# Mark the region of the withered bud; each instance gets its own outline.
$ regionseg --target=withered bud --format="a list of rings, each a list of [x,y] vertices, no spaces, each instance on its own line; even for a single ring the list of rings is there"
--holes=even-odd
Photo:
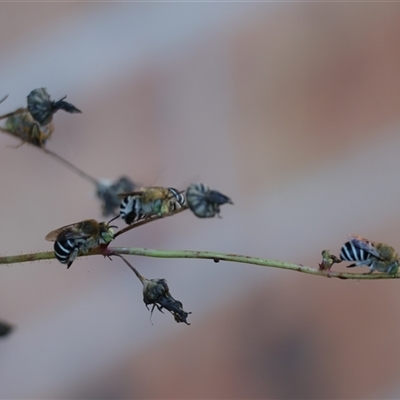
[[[102,204],[102,212],[103,216],[108,216],[110,215],[115,216],[119,214],[119,209],[121,202],[121,198],[117,195],[133,191],[137,185],[126,176],[121,176],[117,181],[113,183],[105,181],[100,181],[97,185],[96,189],[96,193],[97,197],[101,200]]]
[[[188,316],[192,312],[187,312],[183,310],[183,306],[181,302],[175,299],[171,296],[167,282],[165,279],[150,279],[144,278],[142,282],[143,284],[143,299],[145,304],[147,308],[151,303],[153,306],[150,313],[153,313],[155,306],[161,313],[163,309],[167,310],[174,316],[175,322],[183,322],[189,325],[191,324],[186,321]]]
[[[324,271],[328,270],[329,271],[334,263],[338,263],[342,262],[342,260],[336,256],[331,254],[329,250],[323,250],[321,253],[322,257],[322,261],[319,265],[319,269],[320,271]]]
[[[0,321],[0,337],[6,336],[12,332],[13,328],[13,326],[8,323],[4,322],[5,321]]]
[[[58,101],[52,101],[46,89],[47,88],[39,88],[32,91],[27,97],[28,110],[32,116],[36,121],[42,125],[46,125],[50,123],[54,114],[61,109],[69,113],[81,113],[81,111],[73,105],[65,101],[66,96]]]
[[[191,184],[187,189],[186,194],[186,198],[188,206],[195,215],[200,218],[210,218],[220,214],[220,206],[227,203],[229,204],[233,204],[232,200],[225,195],[215,190],[211,190],[207,185],[201,184]]]

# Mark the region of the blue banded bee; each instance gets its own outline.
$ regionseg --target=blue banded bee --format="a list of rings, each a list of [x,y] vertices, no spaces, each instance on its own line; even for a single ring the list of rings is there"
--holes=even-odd
[[[45,143],[51,136],[54,130],[54,126],[52,122],[53,114],[60,109],[62,109],[70,113],[80,113],[81,111],[71,104],[63,101],[64,98],[58,101],[51,101],[50,97],[45,88],[40,88],[32,91],[27,98],[28,108],[20,108],[10,113],[0,116],[0,119],[6,119],[6,123],[4,128],[0,128],[1,131],[11,134],[19,138],[24,142],[28,142],[39,147],[44,147]]]
[[[355,262],[347,267],[363,266],[364,265],[370,267],[370,274],[375,270],[379,272],[384,272],[390,274],[396,274],[399,267],[399,258],[393,247],[387,245],[382,243],[373,242],[359,236],[350,236],[350,240],[343,245],[340,254],[340,260],[346,261]]]
[[[210,218],[220,214],[220,206],[226,203],[233,204],[232,200],[228,197],[217,191],[210,189],[207,185],[201,184],[191,184],[187,189],[186,193],[186,197],[188,206],[195,215],[200,218]]]
[[[186,202],[185,195],[176,189],[175,188],[153,187],[145,187],[137,191],[125,194],[120,206],[120,216],[127,224],[131,224],[142,219],[149,218],[155,216],[163,216],[185,206]]]
[[[114,238],[113,226],[110,226],[109,223],[101,222],[100,223],[93,219],[91,219],[64,226],[58,229],[52,231],[44,238],[49,241],[54,241],[54,252],[57,259],[63,264],[67,264],[67,268],[69,268],[77,257],[78,255],[87,253],[93,248],[103,245],[108,245]]]

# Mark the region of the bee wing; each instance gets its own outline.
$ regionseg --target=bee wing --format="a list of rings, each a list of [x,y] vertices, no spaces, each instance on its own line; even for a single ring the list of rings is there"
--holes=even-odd
[[[369,240],[362,237],[358,235],[349,235],[349,238],[351,242],[352,243],[357,247],[361,249],[378,258],[382,258],[381,257],[379,253]]]
[[[1,117],[0,115],[0,120],[8,118],[17,114],[18,114],[22,113],[26,111],[26,108],[20,108],[10,113],[2,115]]]
[[[72,229],[81,224],[82,223],[74,223],[59,228],[50,232],[45,236],[45,240],[50,241],[56,241],[58,237],[61,232],[64,232],[64,236],[63,238],[64,240],[73,239],[86,238],[90,236],[91,235],[81,231],[75,231]]]
[[[143,194],[143,192],[138,191],[134,191],[132,192],[118,193],[117,196],[122,198],[128,196],[133,196]]]
[[[120,197],[133,196],[139,196],[143,195],[146,191],[154,189],[160,189],[157,187],[142,187],[144,188],[139,188],[139,189],[134,191],[122,193],[116,194]]]

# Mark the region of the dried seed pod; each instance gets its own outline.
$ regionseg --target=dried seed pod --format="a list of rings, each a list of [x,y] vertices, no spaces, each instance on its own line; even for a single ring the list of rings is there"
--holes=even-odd
[[[168,310],[174,317],[175,321],[179,323],[183,322],[189,325],[191,324],[186,321],[188,316],[192,312],[187,312],[183,310],[183,306],[181,302],[176,300],[171,296],[167,282],[165,279],[150,279],[144,278],[142,282],[143,284],[143,299],[147,308],[151,303],[153,306],[150,313],[153,313],[155,306],[161,313],[163,309]]]
[[[211,190],[208,186],[200,183],[201,184],[192,184],[187,188],[186,195],[187,205],[196,216],[200,218],[210,218],[220,214],[220,206],[226,203],[233,204],[232,200],[230,198],[215,190]]]
[[[137,269],[123,256],[119,254],[112,254],[120,258],[121,258],[128,267],[132,270],[143,285],[143,300],[147,308],[152,304],[151,315],[156,307],[161,313],[163,309],[166,309],[173,315],[176,322],[183,322],[190,325],[187,321],[187,316],[192,313],[183,310],[183,306],[181,302],[176,300],[171,296],[167,282],[165,279],[148,279],[141,275]]]
[[[69,113],[81,113],[80,110],[70,103],[64,101],[66,96],[58,101],[52,101],[46,89],[47,88],[39,88],[29,92],[31,93],[27,96],[28,110],[32,116],[39,124],[44,125],[49,124],[52,120],[54,113],[61,109]]]

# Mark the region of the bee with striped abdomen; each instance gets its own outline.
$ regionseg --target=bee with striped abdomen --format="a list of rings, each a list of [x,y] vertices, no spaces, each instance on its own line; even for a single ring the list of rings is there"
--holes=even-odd
[[[103,245],[108,245],[114,238],[113,226],[110,226],[109,223],[103,222],[98,223],[95,219],[91,219],[64,226],[58,229],[52,231],[44,238],[49,241],[54,241],[54,252],[57,259],[63,264],[67,264],[67,268],[70,267],[78,255],[85,254],[89,252],[93,248]]]
[[[127,224],[131,224],[142,219],[149,218],[155,216],[163,216],[185,206],[186,202],[184,194],[174,188],[154,187],[144,187],[137,191],[125,194],[120,206],[120,216]]]
[[[369,241],[369,240],[359,236],[351,235],[349,241],[344,244],[340,253],[340,259],[343,261],[355,262],[347,267],[364,266],[369,266],[371,274],[375,270],[379,272],[384,272],[390,274],[396,274],[399,267],[399,258],[394,248],[383,243]]]
[[[201,184],[191,184],[187,189],[186,194],[186,198],[188,206],[195,215],[200,218],[210,218],[220,214],[220,206],[227,203],[230,204],[234,204],[230,198],[215,190],[211,190],[207,185]]]

